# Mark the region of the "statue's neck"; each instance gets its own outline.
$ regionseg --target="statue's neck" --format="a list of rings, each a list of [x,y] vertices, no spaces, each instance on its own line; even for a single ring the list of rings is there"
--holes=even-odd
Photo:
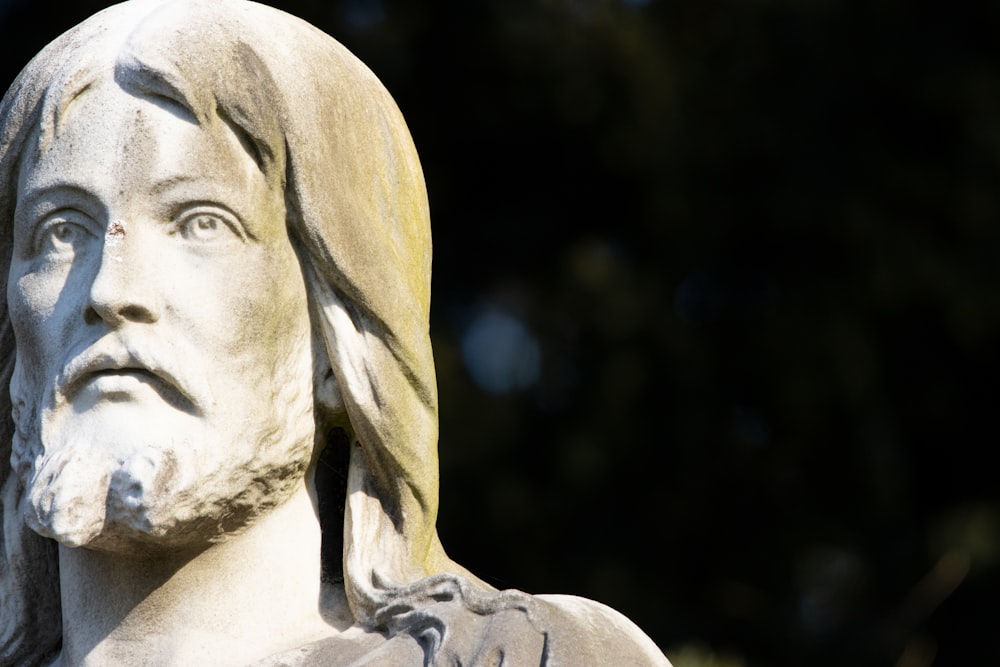
[[[244,665],[317,639],[337,634],[351,623],[343,597],[323,596],[320,580],[320,529],[311,497],[303,484],[290,499],[241,533],[194,555],[141,559],[60,546],[59,557],[63,615],[63,651],[58,664],[63,667],[98,665]]]

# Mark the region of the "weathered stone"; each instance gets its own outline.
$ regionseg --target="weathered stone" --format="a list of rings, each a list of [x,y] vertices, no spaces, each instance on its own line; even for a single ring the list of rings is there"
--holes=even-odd
[[[628,619],[593,600],[494,590],[447,557],[437,537],[437,402],[428,329],[431,243],[424,180],[406,125],[388,94],[368,69],[329,36],[279,10],[240,0],[134,0],[103,11],[51,43],[24,71],[0,105],[0,248],[6,285],[0,347],[12,405],[0,436],[0,502],[0,665],[393,665],[668,664],[655,645]],[[316,472],[340,461],[347,483],[330,486]]]

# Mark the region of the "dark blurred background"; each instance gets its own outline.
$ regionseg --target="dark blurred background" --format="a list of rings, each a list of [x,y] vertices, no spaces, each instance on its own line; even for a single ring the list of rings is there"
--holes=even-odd
[[[427,177],[436,242],[432,324],[441,392],[442,540],[455,558],[499,587],[578,594],[606,602],[639,623],[679,667],[999,665],[1000,515],[994,460],[1000,377],[1000,6],[880,0],[352,0],[272,2],[335,35],[370,66],[392,92],[410,125]],[[42,45],[107,3],[0,0],[2,88]]]

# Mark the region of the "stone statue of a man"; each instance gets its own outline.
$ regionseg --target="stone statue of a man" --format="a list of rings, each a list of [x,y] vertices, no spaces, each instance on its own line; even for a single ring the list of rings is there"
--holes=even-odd
[[[662,653],[632,622],[603,605],[580,598],[495,590],[446,557],[437,534],[436,390],[428,329],[431,244],[426,197],[418,160],[401,115],[377,79],[339,44],[310,25],[277,10],[241,0],[134,0],[103,11],[53,42],[26,67],[0,105],[0,273],[6,281],[0,308],[0,358],[11,406],[0,405],[0,665],[667,665]]]

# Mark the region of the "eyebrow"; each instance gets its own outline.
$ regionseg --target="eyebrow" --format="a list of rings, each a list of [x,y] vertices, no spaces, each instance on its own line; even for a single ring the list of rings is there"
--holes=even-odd
[[[17,197],[15,209],[15,220],[18,211],[36,206],[42,201],[59,195],[76,197],[85,201],[90,205],[105,211],[106,207],[101,201],[99,197],[86,187],[74,182],[57,181],[51,183],[43,184],[38,187],[31,188],[24,197]]]
[[[75,182],[57,180],[50,183],[43,183],[37,187],[33,187],[24,197],[17,197],[17,207],[34,205],[40,200],[58,195],[70,195],[86,200],[90,203],[103,209],[105,208],[99,196],[86,186]],[[198,175],[191,175],[182,174],[161,179],[150,188],[150,195],[159,196],[176,187],[197,182],[203,178]]]
[[[183,175],[183,174],[165,178],[159,181],[152,186],[149,193],[155,196],[161,195],[172,188],[190,183],[196,182],[203,177],[196,175]]]

